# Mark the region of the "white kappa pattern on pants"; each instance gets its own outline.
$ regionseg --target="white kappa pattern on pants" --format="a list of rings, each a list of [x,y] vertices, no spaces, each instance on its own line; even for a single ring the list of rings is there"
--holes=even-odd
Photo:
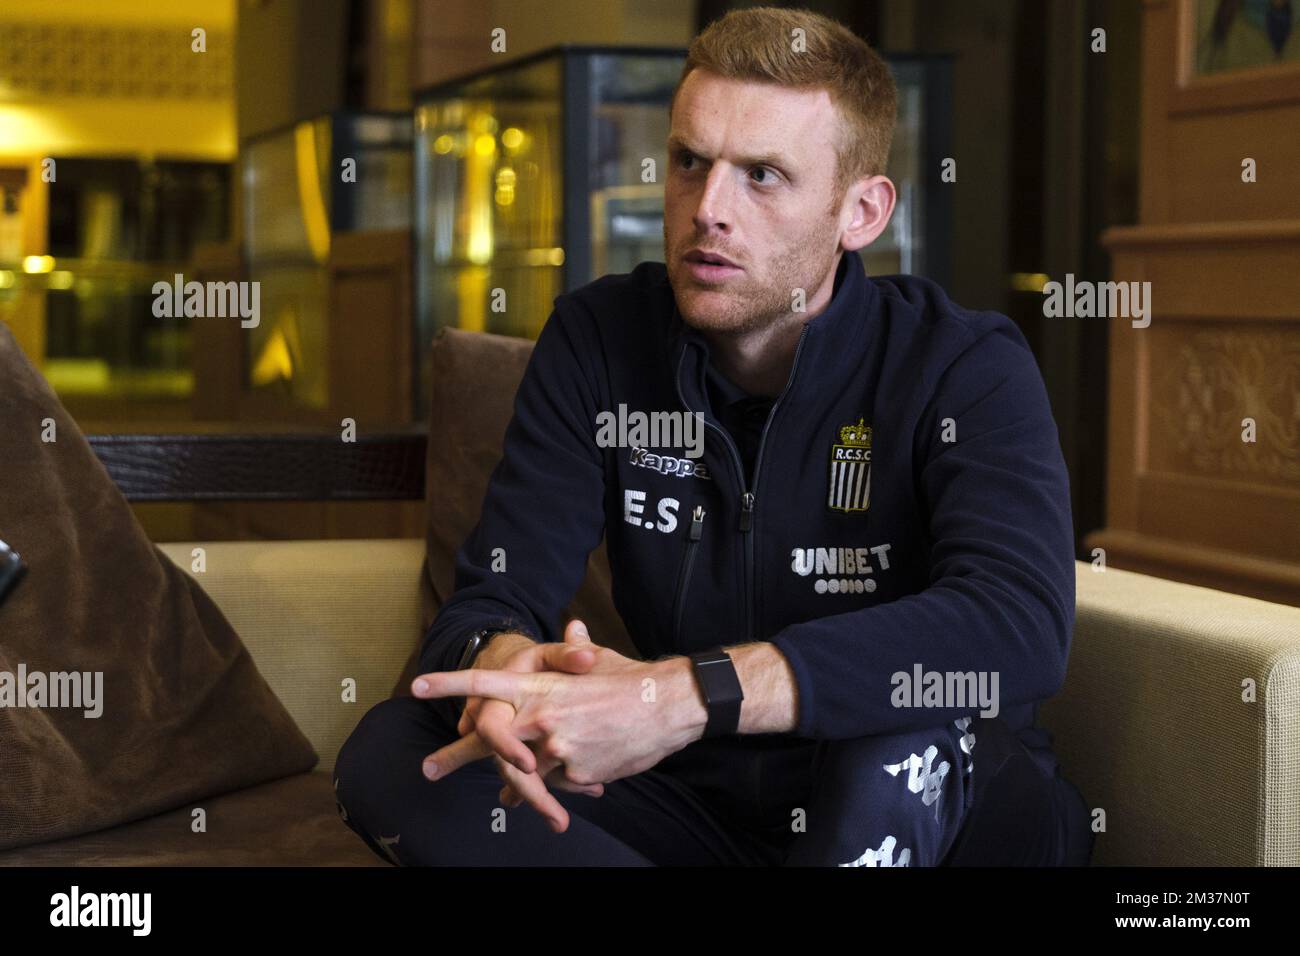
[[[951,766],[945,759],[936,770],[932,764],[938,753],[938,748],[932,744],[921,757],[914,753],[903,762],[883,765],[884,770],[894,776],[906,767],[909,771],[908,790],[914,793],[922,793],[922,801],[925,806],[935,805],[935,820],[939,819],[938,801],[941,794],[942,782]],[[910,847],[900,851],[897,863],[893,859],[893,852],[898,842],[894,836],[887,835],[878,849],[867,848],[861,856],[852,862],[837,864],[841,866],[908,866],[911,858]],[[966,716],[952,722],[963,733],[959,740],[960,749],[970,758],[962,772],[963,776],[973,772],[973,749],[976,738],[974,733],[968,730],[973,718]]]

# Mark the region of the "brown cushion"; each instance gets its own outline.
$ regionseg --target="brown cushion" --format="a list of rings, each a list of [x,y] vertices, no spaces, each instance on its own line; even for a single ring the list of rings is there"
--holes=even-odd
[[[148,540],[127,504],[46,382],[25,359],[7,327],[0,326],[0,537],[23,556],[29,572],[0,607],[0,672],[18,673],[102,672],[101,716],[84,717],[86,708],[0,706],[0,850],[80,834],[194,803],[201,798],[311,769],[318,757],[261,676],[238,637],[206,593]],[[42,441],[47,420],[53,420],[56,441]]]
[[[192,833],[189,806],[108,830],[40,845],[0,852],[0,866],[390,866],[340,821],[330,773],[323,770],[295,775],[198,802],[206,810],[206,833]]]
[[[501,457],[505,433],[513,412],[514,398],[533,348],[532,340],[445,328],[436,335],[431,349],[432,387],[426,481],[427,549],[422,585],[422,629],[427,632],[440,605],[454,591],[454,557],[477,523],[490,474]],[[606,547],[604,541],[588,558],[586,577],[564,614],[564,623],[577,616],[587,623],[594,640],[631,656],[638,656],[612,601]],[[419,666],[416,648],[393,692],[406,695]]]

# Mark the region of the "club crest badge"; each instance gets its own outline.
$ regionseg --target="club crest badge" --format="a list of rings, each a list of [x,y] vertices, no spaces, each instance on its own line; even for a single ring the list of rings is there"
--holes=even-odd
[[[872,429],[861,416],[857,423],[844,426],[839,431],[840,442],[831,446],[829,466],[828,508],[833,511],[852,513],[866,511],[869,507]]]

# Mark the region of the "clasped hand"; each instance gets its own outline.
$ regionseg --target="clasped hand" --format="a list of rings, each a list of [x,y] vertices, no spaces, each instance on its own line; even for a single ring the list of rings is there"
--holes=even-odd
[[[425,774],[432,780],[441,779],[468,763],[491,756],[505,783],[499,798],[513,808],[526,800],[547,819],[555,833],[568,829],[569,815],[547,788],[547,782],[559,789],[602,796],[603,784],[647,769],[690,741],[686,732],[675,730],[657,709],[660,662],[638,661],[591,642],[584,623],[575,619],[566,627],[563,643],[543,642],[519,650],[497,670],[477,668],[420,675],[412,683],[412,695],[424,699],[463,696],[468,699],[458,727],[461,738],[424,758]]]

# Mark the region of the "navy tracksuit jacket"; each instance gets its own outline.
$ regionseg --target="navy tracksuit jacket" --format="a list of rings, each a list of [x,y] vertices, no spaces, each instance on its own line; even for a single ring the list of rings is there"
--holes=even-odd
[[[707,342],[681,320],[663,263],[649,262],[558,297],[527,366],[478,524],[456,556],[456,587],[423,640],[422,670],[454,670],[468,634],[487,625],[510,624],[543,641],[562,640],[562,612],[581,583],[588,553],[607,537],[614,603],[639,651],[647,658],[755,641],[772,641],[790,661],[798,688],[797,729],[790,735],[746,735],[699,742],[667,760],[705,752],[728,766],[727,780],[752,751],[798,751],[809,743],[950,726],[979,707],[895,707],[897,672],[998,672],[1001,718],[1051,773],[1050,737],[1034,726],[1038,702],[1055,694],[1063,683],[1076,605],[1069,481],[1041,375],[1018,327],[1002,314],[961,309],[932,281],[906,276],[867,277],[856,254],[843,255],[832,300],[802,331],[790,377],[762,429],[752,473],[709,403]],[[604,447],[596,441],[598,414],[626,410],[701,412],[706,422],[703,457],[692,461],[683,447]],[[506,571],[491,570],[497,548],[505,549]]]

